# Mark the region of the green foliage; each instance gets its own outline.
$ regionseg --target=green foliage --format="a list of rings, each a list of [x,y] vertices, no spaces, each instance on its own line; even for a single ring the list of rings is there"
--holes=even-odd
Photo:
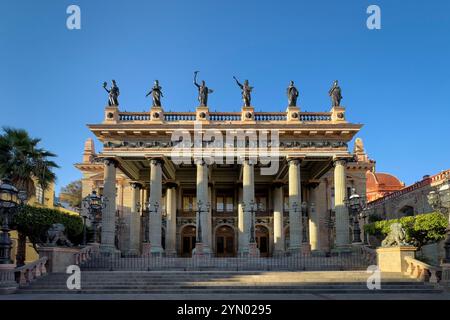
[[[27,235],[33,244],[46,243],[46,233],[52,224],[59,223],[63,224],[66,228],[65,232],[67,236],[72,243],[77,244],[80,242],[83,229],[83,222],[81,217],[65,213],[55,209],[43,208],[35,207],[26,205],[15,217],[13,225],[18,231]]]
[[[79,208],[81,207],[82,199],[82,185],[81,180],[77,180],[70,183],[66,186],[61,189],[61,192],[59,197],[60,201],[69,203],[69,205],[73,208]]]
[[[364,226],[365,231],[369,234],[377,237],[381,239],[385,238],[390,231],[390,226],[394,223],[401,223],[406,233],[406,241],[420,247],[426,244],[437,242],[445,238],[445,234],[448,221],[445,216],[437,212],[431,213],[412,216],[408,216],[397,219],[377,221]]]

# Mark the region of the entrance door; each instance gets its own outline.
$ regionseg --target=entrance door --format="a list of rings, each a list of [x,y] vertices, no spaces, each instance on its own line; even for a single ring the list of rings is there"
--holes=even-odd
[[[269,232],[267,228],[263,226],[258,225],[255,230],[256,232],[256,240],[258,248],[260,252],[260,256],[265,257],[269,256]]]
[[[235,255],[234,232],[232,228],[228,226],[221,226],[223,227],[219,227],[216,231],[216,255],[219,257],[230,257],[235,256]]]
[[[192,251],[195,247],[196,239],[196,227],[194,226],[188,226],[184,227],[181,234],[181,238],[182,250],[181,255],[184,257],[191,257],[192,255]]]

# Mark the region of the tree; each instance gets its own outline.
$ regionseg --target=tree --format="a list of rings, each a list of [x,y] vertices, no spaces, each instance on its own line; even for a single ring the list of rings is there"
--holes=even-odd
[[[79,209],[81,208],[82,198],[82,187],[81,180],[77,180],[70,183],[61,189],[60,195],[59,197],[60,201],[65,202],[66,202],[73,208]]]
[[[0,136],[0,178],[9,178],[19,190],[25,190],[29,196],[35,193],[35,179],[44,192],[50,183],[54,182],[56,178],[53,170],[59,166],[48,158],[56,157],[56,155],[38,146],[41,140],[37,138],[31,138],[26,130],[3,127],[3,132]],[[19,232],[17,260],[17,265],[23,265],[25,260],[26,237],[23,233]]]

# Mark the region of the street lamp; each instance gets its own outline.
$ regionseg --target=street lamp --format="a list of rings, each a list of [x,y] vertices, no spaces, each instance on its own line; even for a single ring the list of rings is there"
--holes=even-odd
[[[344,200],[345,204],[349,210],[351,214],[351,218],[353,222],[353,243],[362,243],[361,238],[361,230],[359,224],[359,216],[361,212],[362,212],[366,205],[365,196],[361,196],[357,194],[355,188],[352,188],[351,192],[352,192],[351,196],[347,199]]]
[[[257,210],[256,211],[256,206],[257,206],[254,200],[253,199],[247,204],[245,203],[242,205],[243,209],[244,212],[248,212],[249,213],[251,217],[250,222],[250,236],[249,243],[255,243],[255,230],[254,219],[254,215]]]
[[[27,199],[27,195],[25,191],[20,191],[13,185],[9,179],[3,179],[0,183],[0,213],[2,220],[2,224],[1,229],[2,233],[0,236],[0,264],[11,264],[12,262],[10,257],[11,253],[12,244],[9,233],[10,229],[10,224],[13,218],[18,212]]]
[[[94,231],[94,243],[98,242],[97,241],[97,227],[99,219],[102,214],[102,210],[106,207],[108,200],[106,197],[101,196],[97,195],[97,192],[93,189],[92,193],[85,197],[82,202],[84,207],[88,213],[87,215],[81,215],[84,221],[83,232],[83,245],[86,245],[86,219],[89,218],[92,222],[93,227]]]
[[[427,198],[430,205],[434,210],[439,210],[443,215],[448,214],[450,219],[449,208],[450,210],[450,178],[449,173],[447,173],[444,182],[437,191],[432,191],[428,194]],[[444,243],[445,252],[445,256],[442,263],[450,263],[450,222],[449,220],[449,224],[446,230],[446,239]]]
[[[308,210],[308,206],[307,202],[302,202],[301,206],[302,218],[302,241],[303,243],[307,243],[308,239],[307,238],[307,224]]]
[[[206,211],[203,211],[203,202],[200,200],[198,200],[197,203],[198,220],[197,235],[197,241],[195,241],[201,243],[203,242],[202,235],[202,230],[201,219],[203,212],[209,212],[210,208],[210,204],[208,203],[206,203],[205,207]]]

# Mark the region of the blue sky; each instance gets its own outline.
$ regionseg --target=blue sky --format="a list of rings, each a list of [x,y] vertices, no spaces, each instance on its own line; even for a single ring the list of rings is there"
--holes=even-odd
[[[371,158],[377,160],[377,171],[393,173],[408,184],[420,180],[424,174],[433,174],[450,167],[450,143],[448,131],[450,115],[450,1],[356,0],[275,1],[203,0],[138,1],[90,0],[0,0],[0,39],[0,124],[27,129],[34,136],[42,138],[42,146],[58,154],[57,189],[81,176],[72,164],[81,161],[84,140],[92,136],[85,124],[102,122],[103,109],[108,99],[102,87],[102,82],[116,79],[121,91],[120,102],[122,111],[147,111],[152,101],[145,96],[154,79],[159,79],[164,91],[163,104],[166,110],[177,111],[194,110],[196,103],[196,90],[192,83],[192,71],[201,70],[200,75],[214,91],[209,100],[211,110],[239,111],[241,105],[240,92],[233,81],[233,74],[242,80],[248,78],[254,87],[252,101],[257,110],[280,111],[286,108],[285,88],[292,78],[300,90],[299,102],[304,111],[328,111],[330,103],[327,92],[334,79],[340,80],[349,121],[365,124],[360,135]],[[379,4],[382,14],[382,30],[366,29],[367,7],[371,4]],[[66,25],[66,9],[71,3],[81,7],[81,30],[67,30]]]

